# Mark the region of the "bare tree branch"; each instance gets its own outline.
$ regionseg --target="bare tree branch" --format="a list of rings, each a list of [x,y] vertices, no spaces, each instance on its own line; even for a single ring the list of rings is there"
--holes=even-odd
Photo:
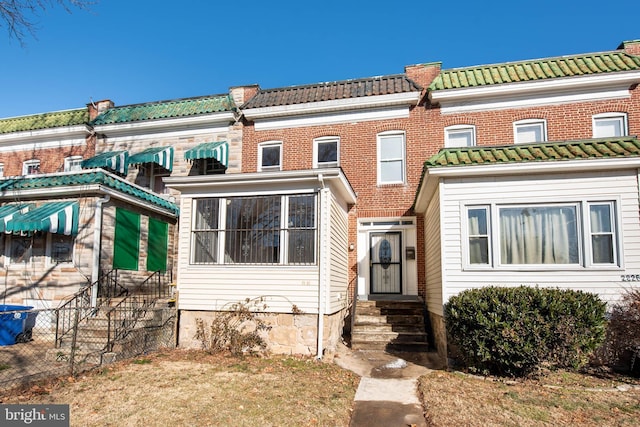
[[[23,46],[26,37],[29,35],[35,37],[36,29],[36,25],[33,19],[40,12],[56,6],[60,6],[70,13],[72,8],[88,9],[96,1],[84,0],[0,0],[0,27],[6,27],[9,34],[9,38],[16,38]]]

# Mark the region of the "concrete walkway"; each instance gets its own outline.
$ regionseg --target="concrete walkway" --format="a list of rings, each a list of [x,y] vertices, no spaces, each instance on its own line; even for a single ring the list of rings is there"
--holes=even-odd
[[[336,364],[361,376],[360,382],[356,393],[350,427],[364,427],[427,426],[417,388],[417,378],[433,369],[442,369],[443,365],[435,353],[399,353],[391,354],[381,351],[352,350],[344,345],[340,345],[334,359]]]

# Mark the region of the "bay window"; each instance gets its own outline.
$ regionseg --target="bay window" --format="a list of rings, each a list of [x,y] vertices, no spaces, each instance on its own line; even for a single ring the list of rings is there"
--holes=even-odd
[[[584,201],[550,204],[508,205],[483,205],[466,207],[466,224],[467,246],[466,264],[473,267],[490,267],[537,266],[541,268],[550,266],[585,267],[619,266],[618,253],[619,238],[616,227],[615,201],[594,202]]]
[[[195,199],[194,204],[194,213],[192,233],[192,245],[191,264],[261,264],[309,265],[315,263],[316,233],[316,218],[315,195],[271,195],[265,196]]]

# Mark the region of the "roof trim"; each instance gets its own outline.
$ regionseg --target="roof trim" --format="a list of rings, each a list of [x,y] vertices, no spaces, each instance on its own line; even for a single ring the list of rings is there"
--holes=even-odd
[[[340,168],[317,169],[290,171],[259,172],[236,174],[229,174],[194,176],[164,178],[164,182],[167,187],[178,189],[184,195],[199,193],[204,191],[211,192],[241,193],[254,194],[266,191],[279,193],[286,190],[293,191],[297,188],[310,187],[318,188],[328,185],[349,204],[355,204],[357,196],[348,180]]]
[[[236,118],[234,112],[218,112],[191,117],[165,118],[134,122],[125,122],[101,125],[97,124],[94,125],[94,130],[99,133],[112,137],[127,135],[145,134],[150,131],[163,132],[174,132],[185,129],[191,130],[198,129],[205,129],[222,125],[229,125],[235,122]]]
[[[417,105],[420,99],[421,91],[413,91],[411,92],[400,93],[394,94],[370,96],[315,102],[277,106],[243,109],[242,111],[245,117],[250,120],[277,117],[318,113],[343,110],[358,109],[393,106],[400,105]]]
[[[615,86],[626,86],[640,82],[640,71],[627,71],[601,75],[593,75],[573,77],[563,77],[546,80],[541,80],[526,82],[502,83],[476,87],[435,90],[429,91],[428,96],[432,103],[456,102],[460,103],[485,98],[493,98],[513,96],[521,96],[536,93],[567,91],[603,89]]]

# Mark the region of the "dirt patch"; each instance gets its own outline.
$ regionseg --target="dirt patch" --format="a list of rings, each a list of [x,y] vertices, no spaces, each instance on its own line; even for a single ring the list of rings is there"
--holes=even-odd
[[[640,417],[640,387],[637,379],[609,374],[579,374],[565,371],[549,373],[537,379],[522,381],[511,381],[495,378],[476,377],[457,372],[433,371],[419,378],[419,386],[429,424],[435,426],[564,426],[636,426]]]
[[[154,426],[177,425],[218,426],[227,425],[277,426],[284,425],[320,425],[345,426],[349,424],[350,411],[358,382],[357,376],[332,364],[321,362],[311,358],[291,357],[232,357],[185,350],[174,350],[112,365],[78,378],[69,378],[34,386],[0,396],[1,403],[70,403],[71,425],[94,426]]]

